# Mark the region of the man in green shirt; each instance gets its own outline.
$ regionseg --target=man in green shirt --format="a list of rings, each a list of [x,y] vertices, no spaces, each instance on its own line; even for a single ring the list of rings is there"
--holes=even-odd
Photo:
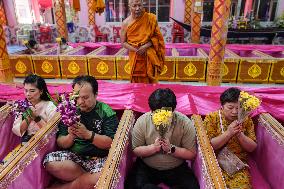
[[[115,112],[105,103],[97,101],[98,84],[95,78],[91,76],[77,76],[73,82],[73,88],[74,92],[79,92],[79,96],[77,99],[77,104],[80,108],[80,122],[70,128],[61,123],[59,126],[57,141],[58,146],[64,151],[53,152],[47,155],[43,163],[49,173],[67,183],[57,186],[53,186],[50,188],[66,188],[70,189],[85,188],[93,188],[98,180],[100,173],[108,154],[108,151],[110,147],[118,125],[118,120]]]

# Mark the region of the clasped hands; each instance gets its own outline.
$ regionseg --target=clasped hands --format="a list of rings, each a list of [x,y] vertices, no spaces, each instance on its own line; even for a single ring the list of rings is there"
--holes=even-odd
[[[240,122],[237,120],[236,120],[232,122],[228,127],[227,131],[230,137],[232,137],[236,135],[238,137],[243,134],[243,127],[242,122]]]
[[[171,145],[169,139],[166,139],[156,138],[154,144],[153,142],[152,146],[155,152],[160,152],[161,150],[166,153],[168,153],[170,151],[171,147]]]
[[[85,126],[85,125],[79,122],[76,123],[76,124],[71,127],[68,127],[68,132],[69,134],[73,139],[78,138],[86,140],[90,139],[92,135],[92,131],[88,130]]]

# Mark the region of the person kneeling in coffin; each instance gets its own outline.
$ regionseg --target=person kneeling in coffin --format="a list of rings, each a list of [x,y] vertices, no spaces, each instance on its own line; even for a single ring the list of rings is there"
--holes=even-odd
[[[158,89],[149,96],[148,102],[151,111],[140,116],[134,126],[132,133],[132,145],[133,151],[137,158],[132,171],[125,184],[125,188],[130,189],[141,189],[160,188],[158,185],[162,183],[174,188],[194,189],[199,188],[198,182],[192,170],[188,166],[186,160],[193,160],[196,155],[196,132],[193,124],[189,118],[181,113],[173,110],[175,110],[177,104],[175,95],[173,91],[169,89]]]
[[[66,183],[64,184],[51,186],[51,188],[61,189],[65,188],[72,189],[85,189],[94,188],[107,157],[114,136],[118,125],[118,120],[115,112],[106,104],[97,100],[98,84],[95,78],[91,76],[77,76],[73,82],[73,89],[77,96],[76,102],[80,109],[79,111],[80,115],[80,122],[70,127],[60,124],[58,133],[57,144],[63,151],[52,152],[46,156],[43,163],[49,173]]]

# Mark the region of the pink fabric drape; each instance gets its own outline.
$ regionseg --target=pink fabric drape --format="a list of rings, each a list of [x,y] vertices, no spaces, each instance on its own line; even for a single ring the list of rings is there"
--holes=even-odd
[[[41,22],[40,21],[40,14],[39,5],[38,1],[40,0],[32,0],[32,8],[34,12],[35,19],[35,23]]]
[[[45,8],[51,8],[52,6],[52,0],[38,0],[38,4],[42,7],[41,8],[47,9]]]
[[[250,12],[252,9],[253,0],[246,0],[244,11],[244,17],[246,17],[249,12],[250,14]]]

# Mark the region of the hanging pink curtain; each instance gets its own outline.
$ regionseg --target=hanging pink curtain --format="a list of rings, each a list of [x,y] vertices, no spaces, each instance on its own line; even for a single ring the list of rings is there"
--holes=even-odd
[[[244,11],[244,17],[246,17],[249,12],[250,14],[250,12],[252,9],[253,0],[246,0]]]
[[[39,7],[46,9],[47,8],[51,8],[52,6],[52,0],[37,0],[39,5],[41,6]]]
[[[40,13],[38,0],[32,0],[32,8],[34,12],[35,19],[35,23],[41,22],[40,21]]]

